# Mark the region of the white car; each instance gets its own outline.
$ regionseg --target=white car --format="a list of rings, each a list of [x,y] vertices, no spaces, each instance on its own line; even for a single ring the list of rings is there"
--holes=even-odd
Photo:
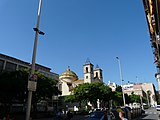
[[[156,110],[159,111],[160,111],[160,105],[157,105]]]

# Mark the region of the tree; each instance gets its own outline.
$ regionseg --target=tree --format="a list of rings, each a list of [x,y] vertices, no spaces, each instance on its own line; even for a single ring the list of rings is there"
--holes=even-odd
[[[111,98],[110,96],[112,91],[110,90],[112,89],[107,86],[103,84],[105,83],[96,82],[94,83],[87,83],[81,84],[78,86],[76,86],[73,90],[72,95],[66,97],[65,99],[66,101],[69,100],[71,102],[75,101],[79,101],[80,103],[84,103],[86,106],[89,101],[91,103],[93,107],[97,107],[97,100],[99,99],[101,102],[108,103]]]
[[[100,91],[101,94],[99,99],[103,101],[102,102],[104,103],[104,106],[109,108],[109,102],[112,98],[112,90],[109,86],[102,84],[100,87],[101,93]]]
[[[74,97],[76,102],[77,101],[79,100],[80,104],[80,108],[82,103],[86,103],[89,102],[89,92],[90,86],[89,85],[91,84],[87,83],[83,83],[85,84],[81,84],[77,86],[73,89],[72,95],[76,96]]]
[[[160,104],[160,96],[159,91],[156,91],[156,95],[155,96],[157,103],[158,104]]]
[[[27,88],[29,72],[28,70],[19,70],[21,71],[7,72],[1,72],[0,75],[0,103],[2,103],[3,104],[5,109],[7,108],[11,108],[11,104],[16,102],[21,103],[22,103],[26,102],[27,96],[27,92],[28,92]],[[38,78],[37,81],[37,90],[34,92],[33,93],[32,102],[33,104],[38,102],[43,99],[50,98],[55,94],[60,94],[60,93],[57,87],[56,88],[57,81],[53,80],[52,79],[41,74],[37,72],[34,74],[37,74]],[[7,109],[6,112],[8,112],[11,110]]]
[[[123,94],[122,94],[122,87],[121,86],[116,87],[116,90],[113,92],[112,98],[114,106],[122,106],[123,105]],[[127,100],[125,99],[125,100]],[[126,95],[125,95],[126,96]],[[126,98],[126,97],[125,97]]]
[[[150,105],[151,99],[151,95],[152,93],[149,89],[147,92],[147,98],[149,107]]]
[[[65,98],[65,102],[69,102],[73,103],[74,102],[78,102],[75,97],[75,95],[67,95]]]
[[[122,106],[123,104],[123,100],[122,95],[123,97],[122,92],[116,91],[114,91],[112,97],[113,102],[114,106]]]
[[[132,94],[130,96],[129,94],[130,100],[131,103],[136,102],[140,103],[140,95]]]
[[[56,95],[61,94],[56,85],[57,85],[58,81],[54,80],[51,79],[51,78],[44,76],[44,75],[37,72],[34,74],[36,74],[38,78],[37,83],[37,88],[36,92],[33,93],[33,97],[32,102],[35,103],[40,102],[38,101],[45,100],[47,98],[51,99],[53,95]]]
[[[116,88],[117,93],[118,92],[122,92],[122,88],[123,87],[119,86],[117,87]]]
[[[130,102],[130,98],[128,94],[124,94],[125,96],[125,100],[126,104],[129,104]]]
[[[4,110],[0,111],[4,113],[1,115],[4,115],[8,113],[9,113],[12,103],[19,102],[19,103],[23,103],[26,98],[26,94],[25,94],[27,82],[25,81],[27,81],[28,73],[25,71],[15,71],[13,72],[1,72],[0,75],[0,102],[4,108],[2,109]]]

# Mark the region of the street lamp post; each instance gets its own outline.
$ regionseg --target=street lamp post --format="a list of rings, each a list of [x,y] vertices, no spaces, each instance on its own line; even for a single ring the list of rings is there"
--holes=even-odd
[[[120,75],[121,85],[122,89],[123,99],[124,107],[126,103],[125,104],[125,99],[124,90],[122,84],[123,86],[122,82],[123,83],[122,70],[120,61],[119,57],[116,57],[117,61],[118,59],[119,67]]]
[[[32,60],[31,73],[28,80],[28,98],[27,105],[26,116],[26,120],[29,120],[30,118],[31,103],[32,97],[32,92],[35,91],[36,91],[37,81],[37,76],[33,73],[35,73],[35,66],[36,54],[37,48],[38,38],[38,34],[44,35],[44,34],[43,32],[39,30],[40,19],[41,9],[42,4],[42,0],[39,0],[38,16],[38,18],[36,28],[33,28],[35,32],[35,38],[33,51]]]

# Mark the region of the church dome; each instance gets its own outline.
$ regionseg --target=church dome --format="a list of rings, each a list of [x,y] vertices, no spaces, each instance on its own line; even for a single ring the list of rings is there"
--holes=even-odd
[[[78,76],[77,76],[75,72],[74,74],[74,72],[70,70],[70,69],[69,67],[66,71],[61,74],[59,78],[61,78],[59,79],[67,82],[67,83],[71,83],[73,81],[78,80]]]

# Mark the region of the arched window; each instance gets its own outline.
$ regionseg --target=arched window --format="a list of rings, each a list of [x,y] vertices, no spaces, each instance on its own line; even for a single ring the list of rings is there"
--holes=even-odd
[[[88,67],[86,67],[86,73],[90,72],[88,71]]]
[[[98,78],[98,72],[96,72],[96,76],[94,77]]]

